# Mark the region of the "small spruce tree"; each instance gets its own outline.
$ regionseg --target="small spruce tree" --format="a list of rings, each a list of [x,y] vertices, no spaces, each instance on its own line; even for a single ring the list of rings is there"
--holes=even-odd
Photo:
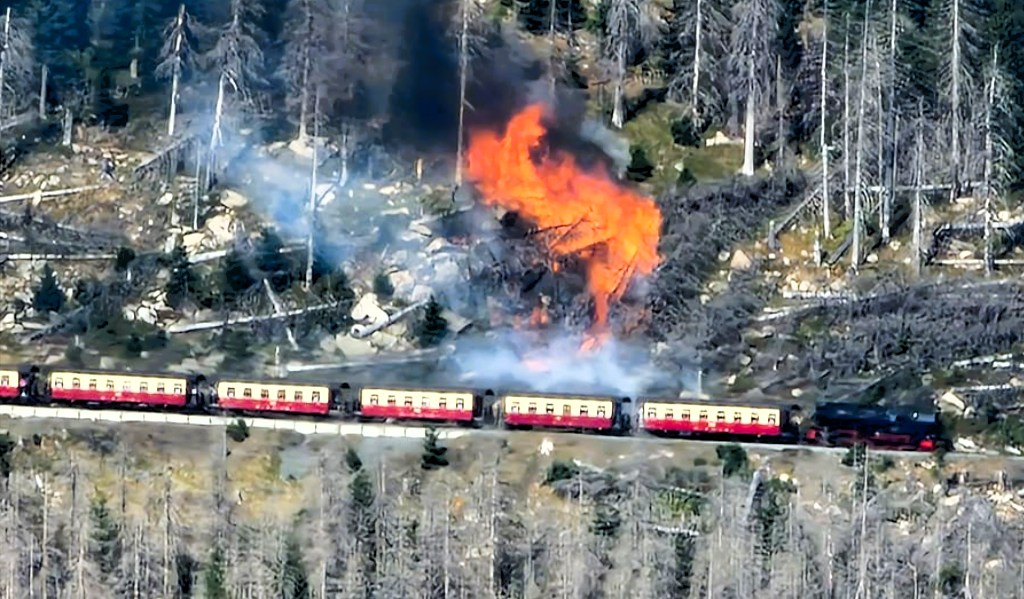
[[[12,463],[13,451],[16,445],[15,441],[5,432],[0,434],[0,475],[5,479],[9,479],[12,469]]]
[[[631,157],[631,161],[627,168],[626,176],[630,180],[636,182],[642,182],[652,178],[654,171],[654,166],[649,160],[643,147],[634,145],[630,148]]]
[[[192,268],[185,249],[182,245],[178,244],[171,253],[169,261],[171,268],[170,278],[166,284],[165,289],[168,305],[175,309],[180,308],[186,299],[193,296],[197,288],[198,278]]]
[[[722,467],[723,475],[727,478],[736,474],[743,475],[749,470],[749,462],[748,457],[744,449],[739,444],[731,443],[733,444],[720,445],[716,447],[716,455],[722,462]]]
[[[388,275],[384,272],[380,272],[374,277],[373,284],[373,292],[379,297],[384,299],[391,298],[395,291],[394,287],[391,283]]]
[[[48,263],[44,268],[43,275],[40,285],[36,288],[33,299],[33,307],[38,313],[60,312],[65,306],[66,298],[58,283],[53,270]]]
[[[442,315],[443,309],[436,299],[432,297],[426,307],[425,315],[415,328],[414,333],[419,342],[422,347],[433,347],[439,345],[448,334],[448,322]]]
[[[102,495],[96,495],[92,500],[90,508],[90,518],[93,562],[98,565],[101,573],[106,576],[114,574],[119,564],[121,553],[121,543],[119,527],[108,505],[106,497]]]
[[[447,456],[448,447],[444,447],[439,444],[439,436],[437,430],[432,428],[427,430],[424,442],[424,448],[421,457],[421,467],[425,470],[433,470],[445,467],[449,465],[449,460]]]
[[[210,561],[204,569],[204,582],[205,592],[204,596],[208,599],[227,599],[228,595],[226,588],[226,582],[225,571],[226,561],[222,550],[217,542],[211,553]]]

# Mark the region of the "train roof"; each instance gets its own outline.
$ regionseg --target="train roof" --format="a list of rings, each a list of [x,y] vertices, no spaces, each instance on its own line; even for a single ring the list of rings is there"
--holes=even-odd
[[[447,393],[470,393],[476,395],[483,395],[490,391],[492,395],[494,393],[488,389],[484,391],[470,387],[448,387],[426,386],[399,385],[382,384],[378,385],[363,384],[352,386],[361,392],[365,390],[385,390],[403,392],[422,392]]]
[[[335,387],[338,383],[319,381],[309,381],[281,378],[268,378],[264,379],[248,378],[238,377],[240,378],[218,377],[211,382],[215,385],[226,383],[236,383],[258,385],[295,386],[316,387]]]
[[[74,374],[91,375],[128,376],[172,379],[177,378],[191,380],[204,375],[179,372],[156,372],[152,371],[110,370],[91,369],[68,367],[63,367],[52,365],[40,367],[40,373],[48,375],[57,372],[61,372]]]
[[[577,393],[547,392],[523,391],[510,391],[501,393],[499,397],[517,397],[542,399],[546,398],[557,399],[586,399],[600,401],[629,400],[629,397],[612,394],[593,395],[585,392]]]
[[[746,401],[732,398],[716,398],[705,396],[696,397],[641,397],[637,399],[639,403],[658,403],[692,405],[701,405],[711,407],[720,406],[740,408],[742,407],[764,409],[792,409],[793,405],[776,402],[766,399],[758,399]]]

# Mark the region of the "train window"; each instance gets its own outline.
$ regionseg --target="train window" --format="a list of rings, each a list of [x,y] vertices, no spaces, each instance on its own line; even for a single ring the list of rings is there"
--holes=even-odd
[[[378,395],[374,394],[373,393],[370,397],[370,404],[373,405],[378,405],[379,401]]]
[[[600,417],[605,417],[606,413],[606,409],[602,406],[597,408],[597,416]]]
[[[447,409],[447,402],[445,397],[440,397],[442,398],[439,398],[438,408],[441,409]]]
[[[708,419],[708,412],[705,410],[701,410],[699,413],[699,420],[702,421],[707,421]]]
[[[519,413],[520,409],[518,403],[513,403],[510,407],[510,412],[513,413]]]
[[[545,413],[548,415],[554,415],[554,404],[546,404]]]
[[[72,381],[72,388],[75,389],[80,389],[81,387],[80,379],[78,378],[73,378]]]
[[[156,392],[159,393],[165,393],[165,384],[163,383],[158,383],[156,388]]]
[[[140,391],[143,392],[148,392],[148,383],[144,382],[140,384]]]
[[[261,399],[269,399],[270,395],[270,393],[269,389],[265,388],[261,388],[260,393]]]
[[[130,381],[127,381],[123,383],[122,387],[123,391],[131,391],[131,385]]]
[[[580,416],[588,416],[589,412],[588,406],[582,405],[579,410]]]
[[[10,377],[8,376],[4,376],[0,377],[0,385],[4,386],[8,386],[10,383]]]
[[[404,400],[404,406],[407,407],[413,407],[413,397],[411,396],[406,396]]]
[[[235,397],[235,390],[233,387],[229,387],[228,389],[227,387],[227,397]]]
[[[456,399],[456,409],[459,410],[463,410],[465,407],[465,400],[463,399]]]
[[[302,401],[303,399],[303,392],[301,391],[296,391],[294,395],[294,400],[297,401]]]
[[[315,391],[311,393],[311,398],[313,402],[319,402],[320,398],[320,392],[316,391]]]
[[[429,407],[429,401],[428,397],[424,396],[421,400],[421,408],[425,408]]]
[[[88,386],[89,390],[93,390],[93,391],[97,390],[97,380],[95,379],[90,379]]]
[[[753,424],[757,424],[759,421],[759,415],[756,413],[752,413],[750,419],[750,423]]]
[[[173,386],[173,393],[177,395],[179,395],[183,393],[183,389],[182,385],[177,384]]]
[[[773,414],[769,414],[767,420],[768,424],[776,424],[776,416]]]
[[[563,405],[563,416],[571,416],[571,414],[572,410],[570,405]]]
[[[528,406],[528,413],[532,414],[536,414],[537,411],[537,407],[535,403],[530,403]]]
[[[243,391],[243,397],[246,398],[251,398],[252,396],[252,389],[250,388],[244,388]]]
[[[683,410],[681,416],[681,420],[686,421],[690,421],[690,418],[691,419],[689,410]]]
[[[279,389],[277,395],[277,399],[282,401],[286,400],[286,390],[282,389]],[[374,396],[374,401],[376,397],[377,396]]]
[[[647,412],[647,418],[650,419],[656,419],[657,417],[657,413],[656,409],[652,408],[649,408]]]
[[[113,380],[107,380],[106,383],[106,390],[111,391],[115,390],[115,384]]]
[[[726,418],[726,414],[725,411],[718,411],[716,415],[716,418],[717,422],[725,422]]]
[[[665,419],[671,420],[673,417],[673,411],[671,410],[666,410],[665,415]]]
[[[397,404],[397,400],[395,395],[389,395],[387,399],[387,405],[390,406],[394,406]]]
[[[733,418],[733,422],[736,423],[741,423],[742,421],[742,413],[737,411],[738,412],[734,412]]]

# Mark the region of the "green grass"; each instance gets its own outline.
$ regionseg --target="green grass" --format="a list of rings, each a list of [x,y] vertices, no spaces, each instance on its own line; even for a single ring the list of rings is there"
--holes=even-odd
[[[688,168],[698,181],[711,181],[725,178],[738,171],[742,163],[742,146],[682,147],[674,143],[671,131],[672,123],[684,115],[683,107],[663,102],[646,109],[623,127],[623,132],[632,144],[638,144],[644,148],[648,157],[655,166],[654,176],[646,182],[657,193],[669,188],[677,179],[680,171],[675,167]]]

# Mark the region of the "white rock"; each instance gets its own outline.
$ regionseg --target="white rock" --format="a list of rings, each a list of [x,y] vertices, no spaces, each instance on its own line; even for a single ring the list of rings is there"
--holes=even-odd
[[[368,293],[361,297],[352,310],[350,315],[353,320],[364,325],[372,325],[384,322],[390,317],[380,306],[376,294]]]
[[[743,354],[739,354],[738,361],[741,366],[748,366],[752,362],[752,358],[750,356]]]
[[[226,189],[221,193],[220,202],[222,205],[233,209],[242,207],[248,204],[248,200],[241,194],[234,190]]]
[[[136,315],[137,319],[148,324],[154,324],[158,321],[158,316],[155,309],[150,306],[143,305],[137,310]]]
[[[308,159],[312,159],[313,155],[313,149],[307,140],[296,139],[288,143],[288,147],[295,155]]]
[[[415,280],[409,272],[404,270],[392,272],[387,276],[394,290],[395,296],[406,299],[410,298],[416,286]]]
[[[334,337],[333,341],[336,348],[347,358],[355,358],[372,355],[377,351],[369,341],[361,339],[356,339],[346,334],[342,333]]]
[[[800,397],[803,395],[803,391],[800,388],[796,388],[791,390],[791,395],[796,398],[796,397]]]
[[[866,258],[866,262],[869,263],[873,264],[878,262],[879,258],[877,254],[875,253],[870,253]]]
[[[390,185],[382,187],[377,191],[384,195],[393,195],[398,194],[399,190],[397,186]]]
[[[801,281],[798,286],[798,291],[806,293],[811,291],[811,286],[810,282],[806,281]]]
[[[971,259],[974,254],[973,250],[964,250],[958,253],[958,259],[963,260]]]
[[[174,198],[174,194],[171,192],[166,192],[156,201],[157,205],[161,206],[165,206],[169,205],[173,202]]]
[[[730,263],[730,267],[734,270],[745,270],[751,267],[752,262],[748,256],[741,250],[736,250],[733,254]]]
[[[227,214],[217,214],[206,221],[206,228],[208,233],[213,239],[218,247],[227,245],[234,240],[234,231],[235,227],[233,218]]]
[[[182,236],[182,244],[188,253],[195,253],[201,251],[204,238],[204,234],[200,232],[195,232],[191,233],[188,233]]]
[[[409,301],[416,302],[427,301],[435,294],[431,287],[424,285],[416,285],[413,290]]]
[[[718,258],[720,262],[724,262],[729,260],[730,257],[728,252],[727,251],[723,251],[718,254]]]
[[[56,187],[61,185],[61,178],[55,174],[50,176],[47,182],[50,187]]]
[[[427,254],[435,254],[445,250],[451,247],[451,244],[446,240],[442,238],[435,238],[429,243],[425,249]]]

